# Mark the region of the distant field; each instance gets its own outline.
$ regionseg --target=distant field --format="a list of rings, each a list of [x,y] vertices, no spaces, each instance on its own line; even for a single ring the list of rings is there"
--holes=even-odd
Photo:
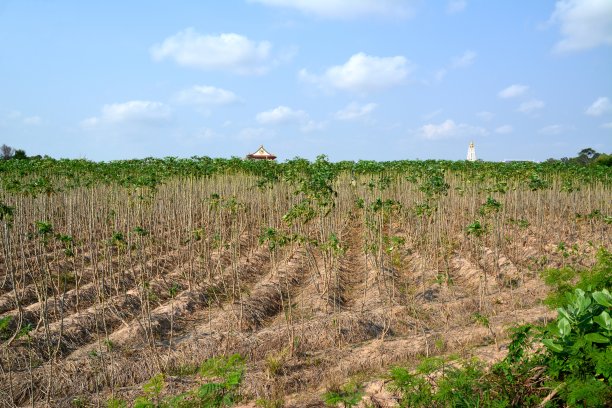
[[[131,403],[151,390],[151,378],[163,379],[159,397],[193,390],[204,382],[197,368],[210,358],[240,354],[244,359],[244,377],[236,393],[245,403],[282,401],[291,406],[320,406],[323,393],[350,380],[369,385],[393,365],[410,366],[424,356],[456,354],[494,360],[503,355],[509,325],[549,321],[556,314],[541,303],[549,290],[539,273],[549,267],[590,268],[599,248],[612,248],[612,175],[608,167],[555,164],[424,161],[331,163],[321,156],[315,163],[299,159],[283,163],[207,159],[153,159],[106,163],[47,159],[0,161],[0,406],[103,406],[112,398]]]

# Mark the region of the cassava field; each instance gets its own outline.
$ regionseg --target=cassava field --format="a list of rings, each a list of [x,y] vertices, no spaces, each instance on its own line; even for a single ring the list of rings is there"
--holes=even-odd
[[[457,366],[474,356],[488,363],[504,358],[509,345],[509,327],[527,323],[543,325],[558,315],[542,302],[552,290],[541,274],[551,267],[577,272],[593,267],[598,256],[611,248],[612,179],[609,167],[557,164],[426,161],[331,163],[322,156],[312,163],[299,158],[282,164],[201,158],[182,160],[170,158],[104,163],[71,160],[11,160],[0,163],[0,406],[229,406],[233,404],[268,407],[333,405],[392,406],[401,402],[398,388],[389,387],[388,373],[393,366],[411,370],[426,358],[452,356]]]

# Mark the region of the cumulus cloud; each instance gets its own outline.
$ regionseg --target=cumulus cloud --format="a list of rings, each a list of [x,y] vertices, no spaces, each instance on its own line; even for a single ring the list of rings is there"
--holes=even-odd
[[[383,57],[370,56],[364,53],[357,53],[350,57],[348,61],[344,64],[330,67],[321,75],[310,74],[307,70],[302,69],[299,74],[300,79],[304,81],[316,84],[324,88],[330,88],[359,93],[365,93],[381,90],[402,84],[412,69],[408,60],[404,56]]]
[[[565,127],[562,125],[556,124],[552,124],[554,125],[549,125],[542,128],[538,131],[540,134],[547,135],[557,135],[562,133],[565,131]]]
[[[42,123],[42,119],[38,116],[30,116],[28,117],[24,117],[23,119],[23,123],[27,125],[38,125]]]
[[[468,50],[461,55],[453,58],[448,66],[440,69],[435,73],[435,78],[437,82],[441,81],[450,71],[463,68],[467,68],[473,64],[477,55],[474,51]]]
[[[249,0],[250,2],[259,3],[268,6],[294,9],[305,14],[311,15],[322,18],[333,19],[350,19],[362,17],[370,17],[374,15],[386,17],[407,17],[412,15],[411,1],[405,0]]]
[[[481,111],[477,113],[476,112],[476,116],[482,120],[485,121],[489,121],[493,119],[495,115],[491,112],[485,111]]]
[[[206,141],[214,139],[218,137],[219,137],[219,135],[214,129],[208,128],[202,128],[195,134],[195,138],[200,141]]]
[[[201,86],[197,85],[181,91],[175,96],[175,100],[180,103],[208,106],[215,105],[224,105],[234,103],[241,100],[231,91],[211,86]]]
[[[274,130],[269,129],[260,127],[258,128],[248,127],[240,130],[237,135],[238,139],[250,141],[253,140],[257,140],[259,141],[271,138],[276,134]]]
[[[609,122],[602,124],[601,127],[607,129],[612,129],[612,122]]]
[[[608,97],[600,97],[592,103],[585,111],[586,114],[592,116],[599,116],[608,113],[612,112],[612,104]]]
[[[535,99],[534,99],[527,101],[520,104],[517,111],[527,114],[531,114],[545,107],[545,103],[543,101]]]
[[[502,90],[498,93],[498,97],[505,99],[514,98],[520,96],[524,94],[528,91],[529,87],[525,85],[519,84],[513,84]]]
[[[300,110],[295,110],[289,107],[282,105],[270,110],[261,112],[256,115],[256,121],[261,124],[264,125],[298,124],[301,131],[306,133],[323,129],[325,126],[325,122],[318,122],[311,119],[307,112]]]
[[[17,121],[23,124],[33,126],[42,124],[42,118],[38,116],[26,116],[21,112],[16,110],[12,110],[6,115],[6,119],[13,121]],[[0,116],[0,123],[2,122],[2,118]]]
[[[424,121],[428,121],[439,115],[443,112],[443,109],[437,109],[437,110],[430,112],[421,116]]]
[[[307,133],[318,131],[325,129],[327,125],[327,121],[317,121],[310,119],[301,124],[300,129],[302,132]]]
[[[352,102],[344,108],[340,110],[335,113],[334,117],[339,120],[345,120],[345,121],[358,119],[363,118],[367,116],[376,109],[377,105],[378,104],[372,103],[361,105],[355,102]]]
[[[554,52],[564,53],[589,49],[603,45],[612,45],[612,2],[608,0],[561,0],[556,3],[554,11],[549,21],[551,24],[558,24],[563,38],[554,47]]]
[[[256,115],[256,120],[261,124],[273,124],[273,125],[291,122],[300,122],[304,121],[308,119],[308,115],[305,111],[301,110],[295,110],[286,106],[282,106],[282,105],[268,111],[261,112]]]
[[[467,6],[467,1],[465,0],[451,0],[447,2],[446,12],[449,14],[454,14],[463,11]]]
[[[456,69],[459,68],[464,68],[469,66],[472,65],[477,55],[474,51],[468,50],[467,49],[461,56],[453,58],[452,62],[451,67]]]
[[[226,33],[218,35],[202,35],[190,27],[167,38],[161,43],[153,46],[150,51],[152,58],[157,61],[168,59],[174,60],[178,64],[182,66],[207,70],[227,70],[240,74],[261,74],[269,70],[272,44],[267,41],[256,42],[244,36],[234,33]]]
[[[104,105],[100,116],[88,118],[82,121],[81,124],[86,127],[90,127],[106,123],[110,124],[117,123],[125,123],[129,122],[136,123],[157,123],[167,121],[171,118],[171,109],[166,105],[160,102],[136,100],[126,102]]]
[[[514,129],[513,128],[511,125],[504,125],[500,126],[495,129],[495,133],[502,134],[507,134],[512,133]]]
[[[425,139],[434,140],[448,139],[451,138],[467,136],[485,136],[488,132],[483,128],[462,123],[456,123],[452,120],[448,119],[440,124],[426,124],[417,130],[417,135]]]
[[[190,148],[195,147],[201,148],[202,144],[209,143],[216,140],[221,140],[226,138],[225,135],[219,133],[213,129],[209,128],[201,128],[190,134],[182,134],[178,135],[176,140],[182,145]]]

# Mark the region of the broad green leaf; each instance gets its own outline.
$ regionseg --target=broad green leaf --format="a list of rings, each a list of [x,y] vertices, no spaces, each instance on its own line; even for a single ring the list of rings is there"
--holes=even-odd
[[[599,325],[607,330],[612,330],[612,319],[606,310],[599,315],[593,318],[593,321]]]
[[[216,395],[219,391],[224,389],[223,385],[218,383],[206,383],[202,385],[201,385],[198,390],[198,396],[201,398],[205,398],[210,397]]]
[[[571,331],[571,326],[567,318],[560,318],[557,325],[560,333],[561,337],[566,337]]]
[[[610,340],[606,337],[598,333],[588,333],[590,334],[585,335],[585,339],[591,342],[598,343],[609,343]]]
[[[559,317],[564,318],[569,322],[569,321],[573,321],[573,319],[569,312],[565,309],[561,307],[557,309],[559,316]]]
[[[596,302],[601,305],[604,306],[608,307],[612,307],[612,296],[605,288],[604,290],[596,292],[595,291],[592,295]]]
[[[589,307],[591,303],[591,299],[589,297],[585,297],[583,296],[578,299],[578,308],[579,314],[583,313]]]
[[[545,339],[541,342],[551,350],[557,352],[562,352],[563,350],[563,346],[557,343],[556,343],[551,339]]]

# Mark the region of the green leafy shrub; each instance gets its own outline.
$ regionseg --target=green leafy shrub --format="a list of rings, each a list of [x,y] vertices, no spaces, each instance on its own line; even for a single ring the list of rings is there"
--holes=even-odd
[[[107,401],[106,406],[108,408],[127,408],[127,404],[124,400],[113,398],[112,398]]]
[[[574,293],[567,296],[567,304],[563,307],[558,308],[559,317],[542,341],[548,352],[546,356],[547,371],[551,378],[551,382],[558,387],[560,396],[569,404],[579,404],[587,406],[605,406],[607,402],[612,402],[612,393],[609,382],[612,375],[612,320],[610,313],[612,306],[612,295],[606,289],[589,293],[577,288]]]
[[[202,406],[209,407],[229,407],[240,400],[240,387],[243,379],[244,371],[244,358],[238,354],[227,357],[214,357],[204,362],[200,368],[200,375],[205,378],[217,380],[205,383],[199,387],[196,394]]]
[[[2,318],[0,318],[0,340],[5,340],[9,338],[10,338],[11,334],[10,328],[10,324],[12,320],[12,316],[6,316]]]
[[[479,237],[487,233],[488,228],[486,224],[481,223],[479,220],[476,220],[470,224],[466,227],[466,231],[467,235],[473,235],[477,237]]]
[[[597,262],[591,269],[579,270],[570,267],[549,269],[542,272],[541,275],[547,285],[552,287],[552,291],[546,298],[545,303],[552,307],[559,307],[566,303],[566,296],[572,292],[576,287],[586,291],[590,291],[599,290],[612,287],[612,253],[601,247],[597,254]]]
[[[512,337],[507,356],[488,370],[478,361],[466,361],[449,365],[441,358],[425,359],[412,374],[406,368],[395,367],[390,370],[390,389],[400,394],[400,407],[512,407],[535,406],[568,407],[606,407],[612,405],[612,388],[609,383],[612,372],[612,295],[607,289],[586,291],[578,288],[566,295],[564,303],[558,310],[558,318],[547,327],[521,326],[512,330]]]
[[[143,391],[145,395],[136,399],[134,403],[134,408],[147,408],[164,407],[168,405],[163,401],[161,400],[160,395],[162,391],[165,386],[165,380],[164,375],[160,373],[156,375],[143,385]]]
[[[323,394],[323,399],[326,405],[331,406],[336,406],[341,403],[344,408],[349,408],[357,405],[361,400],[364,394],[363,389],[360,385],[353,382],[350,382],[342,387],[334,388]]]

